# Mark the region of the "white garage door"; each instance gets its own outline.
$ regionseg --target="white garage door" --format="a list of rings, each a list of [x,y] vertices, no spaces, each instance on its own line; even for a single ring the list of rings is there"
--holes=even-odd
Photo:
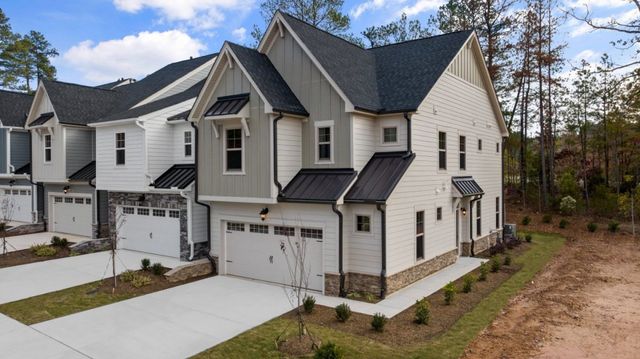
[[[117,209],[119,216],[116,220],[120,223],[118,247],[121,248],[174,257],[180,257],[180,210],[143,207],[132,207],[124,206]]]
[[[0,189],[0,217],[15,221],[31,223],[33,221],[32,212],[32,193],[30,188],[14,188],[6,188]]]
[[[303,277],[308,284],[303,286],[312,290],[323,291],[322,246],[323,230],[316,228],[300,228],[284,226],[273,226],[236,222],[225,222],[226,230],[226,269],[229,274],[288,285],[293,285],[292,273],[296,273],[294,268],[298,251],[297,248],[304,248],[300,252],[304,257],[305,274]],[[300,279],[300,270],[297,275]]]
[[[92,237],[92,202],[90,194],[89,196],[53,196],[49,198],[52,204],[50,220],[52,225],[53,231],[57,232]]]

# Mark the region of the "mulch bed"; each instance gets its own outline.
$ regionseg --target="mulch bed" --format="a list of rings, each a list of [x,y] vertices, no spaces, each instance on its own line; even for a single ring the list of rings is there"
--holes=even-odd
[[[481,301],[522,267],[512,264],[508,267],[502,266],[498,273],[489,273],[486,281],[478,281],[474,283],[473,290],[469,293],[462,293],[463,278],[461,278],[454,282],[457,290],[453,303],[449,305],[444,304],[444,291],[440,290],[426,298],[430,305],[430,318],[428,326],[414,323],[415,313],[415,305],[400,313],[388,321],[382,333],[374,331],[371,326],[372,316],[362,314],[354,312],[349,320],[343,324],[336,319],[335,309],[318,305],[314,309],[313,314],[305,314],[306,323],[318,325],[359,336],[363,336],[391,346],[402,346],[411,345],[431,339],[445,332],[454,325],[456,321],[472,309]],[[520,253],[525,251],[530,246],[525,243],[507,252],[513,259]],[[285,315],[295,321],[295,311]],[[474,270],[473,275],[477,278],[480,270]],[[504,258],[504,254],[499,257]]]
[[[67,248],[57,248],[58,252],[52,256],[44,256],[40,257],[35,255],[30,249],[19,250],[5,254],[0,254],[0,268],[3,268],[32,263],[39,262],[67,257],[70,255],[71,251]]]
[[[136,273],[147,276],[151,279],[151,283],[147,285],[137,288],[133,286],[131,282],[126,282],[121,279],[121,275],[117,275],[117,280],[115,293],[120,294],[125,294],[135,296],[147,294],[170,288],[206,278],[211,276],[211,274],[189,278],[185,280],[176,282],[169,282],[163,274],[159,275],[155,275],[150,271],[137,270]],[[109,277],[102,280],[100,284],[93,292],[98,292],[110,294],[113,293],[113,277]],[[164,268],[163,273],[165,273],[170,269]]]

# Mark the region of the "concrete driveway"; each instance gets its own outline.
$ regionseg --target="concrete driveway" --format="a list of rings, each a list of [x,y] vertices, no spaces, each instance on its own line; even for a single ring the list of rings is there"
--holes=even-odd
[[[71,348],[76,352],[92,358],[183,358],[191,356],[231,338],[264,322],[281,315],[292,309],[283,287],[242,279],[224,276],[217,276],[158,292],[34,325],[33,329]]]
[[[36,244],[43,244],[41,243],[49,244],[53,236],[58,236],[62,238],[67,238],[69,242],[77,243],[85,240],[90,239],[88,237],[57,233],[53,232],[44,232],[40,233],[31,234],[9,237],[7,238],[8,246],[7,245],[8,252],[19,250],[27,249]]]
[[[110,252],[106,251],[28,264],[0,269],[0,304],[14,301],[87,283],[111,276],[112,270]],[[141,258],[149,258],[152,263],[161,262],[165,267],[172,268],[184,263],[174,258],[153,255],[145,253],[126,250],[117,250],[116,272],[120,273],[128,269],[139,269]]]

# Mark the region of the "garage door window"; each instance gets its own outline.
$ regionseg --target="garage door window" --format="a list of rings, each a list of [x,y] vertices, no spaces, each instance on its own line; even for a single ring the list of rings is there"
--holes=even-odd
[[[10,195],[11,194],[11,190],[4,190],[5,195]]]
[[[19,190],[14,190],[12,191],[13,195],[18,195],[19,194]]]
[[[137,214],[140,215],[148,216],[149,214],[149,209],[145,208],[138,208],[137,210]]]
[[[302,228],[301,229],[301,237],[305,238],[322,239],[323,237],[323,231],[322,229]]]
[[[243,223],[232,222],[228,222],[227,225],[227,230],[232,231],[240,231],[244,232],[245,228]]]
[[[134,208],[132,207],[123,207],[122,211],[124,215],[125,214],[132,214],[130,215],[134,214]]]
[[[267,225],[251,224],[250,225],[250,232],[254,233],[267,234],[269,233],[268,227]]]
[[[67,203],[73,203],[73,198],[66,197],[68,198],[64,198],[64,202]]]
[[[295,228],[293,227],[275,226],[274,229],[274,233],[275,235],[288,236],[295,236]]]
[[[90,198],[86,198],[88,199],[85,199],[85,204],[90,205],[92,200]]]
[[[21,190],[20,193],[20,195],[27,195],[27,191],[25,190]]]
[[[166,211],[164,210],[157,209],[153,209],[152,213],[154,217],[165,217],[166,215]]]
[[[84,199],[82,198],[75,198],[75,203],[78,204],[84,204]]]
[[[55,197],[54,199],[55,203],[61,203],[63,202],[63,198],[61,197]]]
[[[169,213],[169,217],[172,218],[179,218],[180,216],[180,212],[176,210],[170,210]]]

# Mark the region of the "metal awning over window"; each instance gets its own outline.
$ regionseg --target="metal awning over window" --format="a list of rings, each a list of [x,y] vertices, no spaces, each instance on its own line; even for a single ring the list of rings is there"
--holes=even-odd
[[[470,176],[461,176],[459,177],[452,177],[452,182],[453,186],[456,191],[454,191],[454,196],[459,197],[480,196],[485,193],[475,180]]]
[[[241,110],[246,106],[249,101],[249,94],[248,93],[244,94],[234,95],[229,96],[219,97],[217,100],[209,109],[205,114],[205,117],[226,116],[231,115],[235,115],[239,114]]]
[[[48,112],[50,113],[43,113],[37,118],[28,125],[31,126],[39,126],[43,125],[47,122],[52,118],[54,117],[54,113],[52,112]]]

